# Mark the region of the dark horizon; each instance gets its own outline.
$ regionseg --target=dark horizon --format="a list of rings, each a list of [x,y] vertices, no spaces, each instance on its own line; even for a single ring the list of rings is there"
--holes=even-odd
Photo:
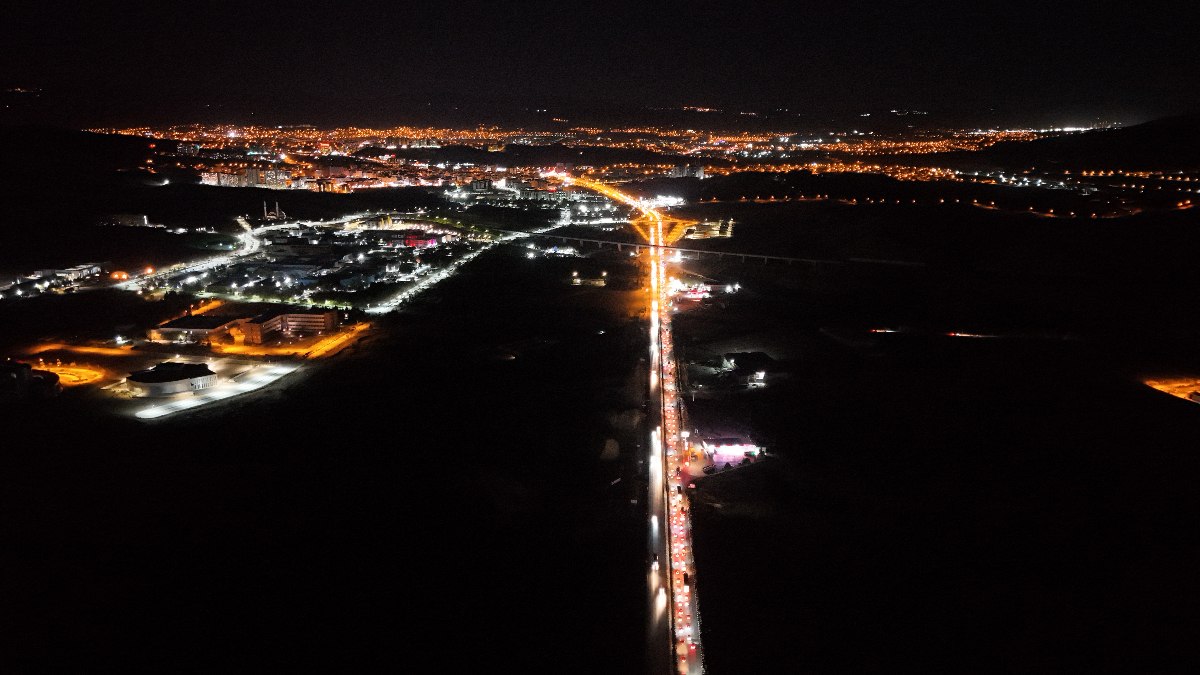
[[[1131,124],[1165,116],[1200,111],[1200,62],[1184,27],[1191,8],[1146,12],[1132,6],[1113,10],[1061,3],[1050,9],[1010,2],[960,7],[910,3],[809,6],[781,11],[764,3],[678,3],[652,9],[631,3],[609,3],[605,10],[547,5],[532,9],[467,4],[403,7],[366,3],[293,12],[241,5],[223,11],[219,2],[180,8],[134,3],[54,13],[44,5],[14,9],[3,30],[14,55],[2,77],[5,123],[43,122],[76,127],[203,122],[389,126],[395,124],[554,124],[553,117],[588,124],[657,122],[662,110],[688,106],[720,108],[726,113],[691,113],[683,123],[803,130],[830,124],[870,123],[894,109],[929,113],[920,123],[942,126]]]

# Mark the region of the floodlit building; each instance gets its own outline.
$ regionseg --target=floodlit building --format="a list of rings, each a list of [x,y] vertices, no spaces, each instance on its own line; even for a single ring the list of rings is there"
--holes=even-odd
[[[705,178],[705,169],[703,165],[695,164],[679,164],[672,168],[670,175],[677,178],[688,177],[692,177],[701,179]]]
[[[215,316],[207,315],[191,315],[178,318],[163,324],[149,331],[148,338],[153,341],[165,342],[199,343],[208,342],[227,333],[229,329],[238,324],[241,318],[226,316]]]
[[[417,233],[413,234],[406,234],[404,238],[404,246],[411,248],[428,248],[436,246],[440,243],[441,237],[426,234]]]
[[[225,187],[244,187],[244,180],[241,175],[227,172],[215,171],[201,173],[201,184],[206,185]]]
[[[686,230],[685,237],[689,239],[728,238],[733,237],[733,227],[734,221],[730,218],[728,221],[706,222],[697,223]]]
[[[165,362],[146,370],[138,371],[129,375],[126,379],[126,387],[136,396],[157,397],[197,391],[209,388],[217,383],[217,375],[205,364]]]
[[[760,449],[757,445],[746,439],[739,437],[708,437],[701,440],[701,447],[705,454],[711,458],[719,456],[730,457],[744,457],[757,455]]]
[[[97,263],[87,263],[64,269],[58,270],[54,273],[59,277],[68,281],[77,281],[91,276],[95,276],[101,273],[101,266]]]
[[[235,173],[226,171],[201,172],[201,184],[228,187],[254,187],[274,189],[286,189],[292,187],[293,176],[290,171],[272,168],[249,167]]]
[[[291,335],[302,334],[316,334],[334,330],[338,324],[338,312],[333,310],[298,311],[293,310],[281,310],[263,314],[245,321],[240,326],[247,344],[261,344],[275,334],[279,333]]]

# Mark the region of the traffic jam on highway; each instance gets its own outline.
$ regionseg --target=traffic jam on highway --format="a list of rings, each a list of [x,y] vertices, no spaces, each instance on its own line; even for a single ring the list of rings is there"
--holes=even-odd
[[[672,303],[670,286],[667,282],[667,262],[660,247],[664,245],[663,220],[656,210],[648,209],[644,212],[650,218],[651,268],[651,315],[650,337],[654,367],[651,384],[652,391],[659,390],[661,405],[661,433],[655,433],[652,440],[651,461],[661,462],[661,493],[665,502],[667,525],[666,543],[670,562],[669,579],[673,647],[678,672],[685,675],[693,675],[704,672],[700,643],[699,618],[695,588],[695,563],[692,553],[691,525],[684,490],[690,480],[687,434],[682,427],[682,401],[678,398],[677,372],[671,326]]]
[[[661,425],[651,432],[649,452],[650,482],[650,590],[656,608],[655,621],[668,616],[674,670],[682,675],[698,675],[704,672],[690,518],[684,491],[691,481],[688,440],[688,432],[684,430],[684,408],[678,394],[678,381],[671,325],[673,287],[668,281],[666,247],[681,236],[690,221],[665,215],[648,202],[629,195],[609,185],[583,178],[554,174],[565,183],[594,191],[641,212],[640,216],[630,221],[632,228],[646,238],[649,244],[650,286],[650,394],[659,398]],[[666,585],[662,585],[660,551],[666,554],[668,562]],[[663,514],[666,523],[665,538],[659,528],[659,513]]]

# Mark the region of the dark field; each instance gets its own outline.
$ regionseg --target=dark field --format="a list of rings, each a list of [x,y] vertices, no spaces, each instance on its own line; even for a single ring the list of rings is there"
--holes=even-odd
[[[1104,361],[1062,345],[919,338],[862,355],[799,330],[794,381],[719,405],[697,401],[694,417],[727,417],[747,422],[782,459],[701,481],[697,509],[697,549],[707,654],[713,672],[758,672],[785,661],[818,671],[890,671],[905,666],[959,670],[1028,670],[1178,665],[1194,650],[1190,637],[1200,625],[1193,570],[1200,559],[1189,527],[1200,512],[1194,485],[1200,463],[1192,449],[1200,427],[1200,409],[1124,378]]]
[[[626,293],[602,289],[578,290],[561,283],[560,274],[512,249],[483,256],[413,309],[388,321],[388,334],[337,359],[296,383],[187,418],[152,425],[95,416],[76,392],[37,407],[6,406],[2,475],[4,634],[21,647],[4,658],[15,671],[79,666],[209,672],[216,669],[391,668],[435,664],[446,672],[475,672],[496,666],[532,672],[574,666],[596,672],[640,672],[643,647],[644,519],[629,502],[634,429],[613,426],[612,415],[639,407],[643,377],[633,378],[645,335],[628,317]],[[605,437],[617,438],[624,452],[615,462],[599,459]]]
[[[236,241],[232,237],[202,233],[174,234],[158,228],[101,226],[62,222],[54,222],[19,227],[8,226],[0,234],[0,273],[6,275],[24,275],[40,269],[60,269],[87,262],[112,263],[104,268],[136,272],[147,267],[164,267],[170,264],[206,258],[219,254],[223,249],[216,246]]]
[[[943,264],[903,269],[873,264],[819,268],[776,264],[692,263],[690,269],[747,287],[723,309],[713,307],[679,316],[675,326],[683,359],[734,351],[767,350],[792,377],[760,390],[689,404],[695,421],[746,426],[780,458],[702,480],[695,499],[697,563],[707,663],[713,673],[781,672],[888,672],[911,669],[950,671],[1175,670],[1198,654],[1191,638],[1200,626],[1194,570],[1200,560],[1191,525],[1200,514],[1195,484],[1200,462],[1192,448],[1200,432],[1200,408],[1139,384],[1142,374],[1200,372],[1194,346],[1198,328],[1188,300],[1195,285],[1166,278],[1142,262],[1103,276],[1086,260],[1072,277],[979,272],[991,259],[981,250],[977,265],[957,270]],[[832,236],[810,224],[796,223],[800,236]],[[995,338],[954,338],[945,333],[970,330]],[[936,247],[938,241],[914,234],[922,248]],[[745,228],[742,246],[753,247],[753,228]],[[872,327],[897,328],[900,334],[870,333]],[[993,232],[997,242],[1020,243]]]

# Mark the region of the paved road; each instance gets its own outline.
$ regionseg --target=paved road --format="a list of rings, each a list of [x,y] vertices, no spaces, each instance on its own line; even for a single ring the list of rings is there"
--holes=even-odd
[[[687,460],[687,442],[682,425],[683,407],[678,395],[678,378],[673,346],[671,298],[668,286],[668,260],[663,249],[681,234],[681,220],[667,217],[645,203],[610,186],[579,178],[563,178],[568,182],[597,192],[639,210],[642,215],[633,222],[635,229],[649,242],[650,286],[650,395],[655,407],[657,425],[651,435],[648,454],[649,475],[648,544],[652,561],[657,556],[657,566],[651,562],[648,579],[650,611],[647,629],[649,644],[649,666],[652,673],[672,672],[687,675],[703,674],[703,657],[695,582],[696,572],[692,553],[691,520],[684,491],[690,479]]]

